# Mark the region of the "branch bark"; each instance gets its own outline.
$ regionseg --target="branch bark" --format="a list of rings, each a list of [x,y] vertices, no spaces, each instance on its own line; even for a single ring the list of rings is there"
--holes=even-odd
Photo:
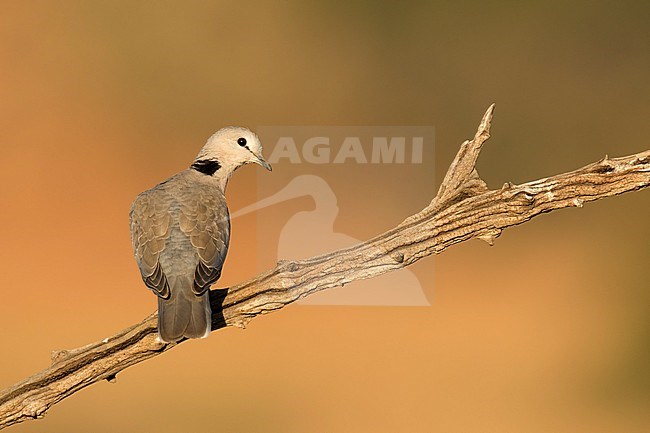
[[[485,114],[473,139],[464,142],[448,170],[436,197],[420,212],[409,217],[396,227],[361,244],[324,255],[300,261],[279,261],[276,267],[248,281],[229,288],[212,290],[210,294],[213,313],[213,330],[229,326],[244,327],[254,317],[277,310],[301,298],[316,292],[405,267],[428,255],[440,253],[450,246],[474,238],[479,238],[491,244],[505,228],[523,223],[542,213],[569,207],[581,207],[584,203],[650,186],[650,151],[614,159],[606,158],[571,172],[518,185],[507,183],[497,190],[490,190],[474,168],[483,143],[488,139],[494,104]],[[157,337],[155,312],[139,323],[103,340],[77,349],[52,352],[52,364],[40,372],[0,392],[0,429],[30,419],[41,418],[51,406],[89,385],[104,379],[111,381],[125,368],[160,354],[180,344],[164,344]]]

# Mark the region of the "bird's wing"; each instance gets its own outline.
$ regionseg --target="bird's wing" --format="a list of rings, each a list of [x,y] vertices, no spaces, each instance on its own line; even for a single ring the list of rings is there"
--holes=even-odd
[[[199,260],[195,270],[193,290],[197,295],[205,292],[214,283],[219,279],[224,261],[227,253],[230,230],[230,225],[228,211],[225,199],[221,191],[211,188],[196,188],[191,195],[182,200],[179,217],[180,228],[189,238],[198,255]]]
[[[153,189],[138,196],[132,205],[130,214],[131,238],[137,262],[141,272],[144,283],[159,297],[166,299],[171,295],[168,283],[159,261],[160,252],[164,250],[166,240],[169,236],[171,223],[171,217],[168,207],[168,201],[157,195]]]

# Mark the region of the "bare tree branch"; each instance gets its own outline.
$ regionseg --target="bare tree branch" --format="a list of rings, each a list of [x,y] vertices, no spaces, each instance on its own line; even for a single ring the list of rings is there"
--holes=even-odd
[[[275,268],[232,288],[212,290],[213,330],[228,326],[244,327],[254,317],[277,310],[301,298],[324,289],[340,286],[355,280],[368,278],[407,266],[426,256],[439,253],[454,244],[477,237],[491,244],[504,228],[520,224],[542,213],[569,207],[582,207],[583,203],[647,187],[650,183],[650,151],[615,159],[605,158],[595,163],[571,172],[519,185],[505,184],[499,190],[489,190],[476,171],[475,164],[483,144],[488,139],[494,106],[489,106],[473,139],[464,142],[450,166],[437,195],[427,207],[387,232],[358,245],[306,260],[294,261],[280,261]],[[106,339],[80,348],[53,352],[51,366],[0,393],[0,429],[30,419],[41,418],[51,406],[88,385],[104,379],[113,380],[117,373],[132,365],[167,351],[178,344],[164,344],[157,339],[156,315],[152,314],[141,322]]]

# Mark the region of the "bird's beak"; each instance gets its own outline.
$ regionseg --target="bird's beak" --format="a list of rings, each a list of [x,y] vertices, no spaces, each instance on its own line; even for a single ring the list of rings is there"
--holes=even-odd
[[[272,171],[272,169],[271,165],[260,156],[258,156],[256,161],[253,161],[257,164],[265,168],[266,170],[271,171]]]

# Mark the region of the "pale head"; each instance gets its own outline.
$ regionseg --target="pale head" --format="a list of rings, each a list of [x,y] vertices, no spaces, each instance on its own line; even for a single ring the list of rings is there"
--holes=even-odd
[[[228,177],[238,168],[243,165],[251,163],[258,164],[270,171],[271,167],[264,159],[262,155],[262,146],[258,136],[247,128],[230,126],[221,129],[211,136],[199,153],[191,167],[205,174],[222,177]]]

